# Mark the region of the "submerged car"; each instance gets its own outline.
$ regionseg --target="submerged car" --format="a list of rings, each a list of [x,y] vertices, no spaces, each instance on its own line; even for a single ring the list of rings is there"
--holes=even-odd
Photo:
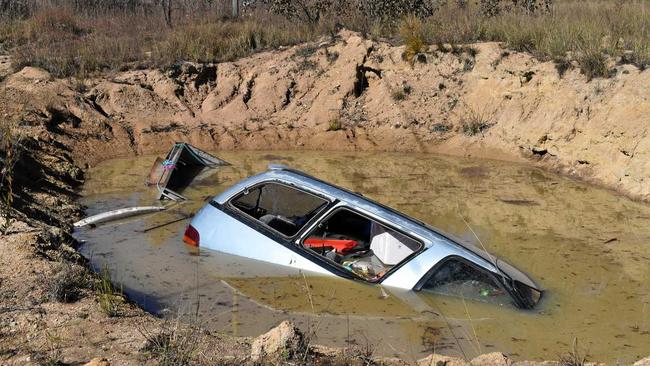
[[[373,201],[361,195],[333,185],[301,172],[279,165],[271,165],[267,171],[243,180],[214,198],[196,214],[184,233],[184,241],[191,245],[326,275],[335,276],[407,290],[426,291],[501,304],[511,303],[520,308],[532,308],[540,301],[543,292],[537,284],[526,274],[483,250],[454,238],[426,224]]]

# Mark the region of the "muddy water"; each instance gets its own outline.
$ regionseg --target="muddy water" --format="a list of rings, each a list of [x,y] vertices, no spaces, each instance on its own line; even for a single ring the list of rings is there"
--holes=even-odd
[[[650,206],[630,201],[615,194],[517,164],[417,155],[314,152],[226,152],[217,154],[233,164],[196,183],[184,192],[191,200],[162,212],[79,231],[76,235],[87,242],[82,249],[96,268],[107,265],[126,293],[149,310],[163,314],[197,314],[200,323],[226,333],[249,336],[263,332],[287,317],[314,334],[318,344],[372,346],[378,354],[414,359],[433,351],[461,357],[498,350],[517,358],[548,359],[570,350],[575,339],[588,358],[611,363],[629,363],[650,353]],[[476,240],[461,217],[465,218],[488,249],[529,273],[548,291],[540,306],[534,312],[464,301],[439,295],[404,293],[343,280],[302,275],[294,270],[185,246],[180,239],[187,220],[145,232],[148,228],[187,216],[202,206],[206,200],[242,178],[264,170],[270,162],[282,162],[372,198],[465,239]],[[109,161],[91,170],[82,195],[89,215],[115,208],[153,203],[154,192],[142,185],[154,157]]]

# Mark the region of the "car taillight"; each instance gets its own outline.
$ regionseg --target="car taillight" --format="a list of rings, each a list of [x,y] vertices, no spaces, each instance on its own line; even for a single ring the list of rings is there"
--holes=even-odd
[[[187,229],[186,229],[183,237],[183,241],[187,244],[189,245],[198,247],[200,242],[200,236],[198,232],[192,225],[188,225]]]

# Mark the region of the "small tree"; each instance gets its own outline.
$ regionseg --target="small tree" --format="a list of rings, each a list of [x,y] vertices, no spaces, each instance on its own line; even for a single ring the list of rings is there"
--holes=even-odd
[[[166,24],[169,28],[173,28],[172,14],[173,10],[173,0],[160,0],[160,4],[163,12],[164,19]]]
[[[531,15],[538,13],[551,11],[553,0],[510,0],[505,2],[511,5],[504,5],[502,0],[480,0],[480,11],[482,15],[490,17],[499,15],[504,11],[519,9],[523,10],[526,14]]]
[[[332,9],[333,4],[333,0],[269,0],[270,10],[275,13],[286,17],[290,19],[298,19],[311,24],[315,24],[318,23],[324,13]]]

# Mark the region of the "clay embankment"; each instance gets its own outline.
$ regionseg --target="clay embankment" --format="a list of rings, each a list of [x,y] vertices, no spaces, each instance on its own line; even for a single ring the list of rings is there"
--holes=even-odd
[[[479,44],[455,50],[434,48],[419,57],[413,66],[402,59],[403,48],[363,39],[357,35],[343,32],[338,39],[262,53],[239,61],[214,65],[182,65],[171,71],[148,70],[123,72],[103,79],[87,80],[85,85],[53,78],[42,70],[27,68],[6,77],[0,85],[0,115],[20,116],[26,151],[16,168],[16,207],[21,213],[0,244],[0,337],[2,363],[41,363],[58,354],[65,362],[80,362],[96,355],[108,357],[116,364],[138,364],[146,361],[140,350],[144,339],[138,329],[156,329],[160,322],[125,303],[119,317],[108,317],[99,310],[96,297],[87,289],[73,305],[52,301],[51,284],[68,266],[83,264],[69,235],[71,221],[81,215],[73,189],[83,182],[83,167],[111,157],[166,151],[172,141],[185,140],[206,149],[282,149],[423,151],[525,161],[607,186],[639,199],[650,200],[650,139],[648,135],[650,104],[650,74],[628,65],[618,66],[613,78],[588,81],[576,70],[568,70],[561,78],[552,63],[537,61],[529,55],[505,51],[496,44]],[[249,345],[212,338],[235,355],[247,355]],[[213,353],[227,354],[220,347],[209,346]]]
[[[341,32],[338,39],[261,53],[233,62],[214,65],[183,65],[172,71],[147,70],[123,72],[104,79],[86,81],[84,86],[52,78],[45,72],[30,67],[6,78],[0,103],[11,109],[22,108],[34,126],[47,126],[46,139],[55,139],[69,146],[77,163],[92,163],[115,156],[164,151],[173,140],[185,140],[207,149],[282,149],[419,151],[525,161],[608,187],[640,200],[650,200],[650,116],[650,74],[630,65],[617,65],[613,78],[588,80],[576,69],[567,70],[561,78],[553,62],[541,62],[526,54],[503,50],[498,44],[488,43],[439,50],[433,45],[428,53],[420,55],[413,65],[402,59],[403,48],[362,38],[354,33]]]

